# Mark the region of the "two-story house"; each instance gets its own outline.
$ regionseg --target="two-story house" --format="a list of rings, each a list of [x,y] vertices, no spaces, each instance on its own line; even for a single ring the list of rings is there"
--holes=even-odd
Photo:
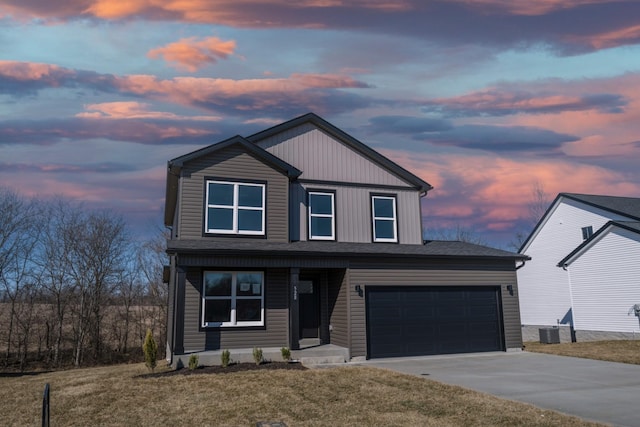
[[[640,303],[640,214],[640,198],[568,193],[559,193],[519,251],[531,258],[524,268],[518,270],[518,277],[524,341],[537,340],[540,327],[558,327],[561,342],[619,338],[633,338],[640,334],[639,318],[634,311],[634,306]]]
[[[347,349],[347,359],[518,349],[522,346],[515,265],[528,257],[464,242],[422,241],[421,199],[432,188],[429,184],[314,114],[308,114],[247,137],[237,136],[174,159],[168,162],[165,224],[172,229],[167,249],[171,262],[168,326],[168,356],[174,365],[185,364],[188,354],[257,347],[275,349],[327,344]]]

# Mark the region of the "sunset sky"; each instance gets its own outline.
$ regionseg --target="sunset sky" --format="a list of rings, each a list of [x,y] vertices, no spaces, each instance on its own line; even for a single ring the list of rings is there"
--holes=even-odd
[[[420,176],[435,187],[422,202],[425,230],[465,228],[481,236],[490,245],[505,248],[526,225],[532,190],[539,183],[552,199],[559,191],[640,197],[640,0],[295,0],[0,0],[0,184],[27,196],[43,198],[58,194],[84,203],[88,208],[108,208],[122,214],[140,236],[161,225],[167,160],[237,134],[245,136],[311,111]]]

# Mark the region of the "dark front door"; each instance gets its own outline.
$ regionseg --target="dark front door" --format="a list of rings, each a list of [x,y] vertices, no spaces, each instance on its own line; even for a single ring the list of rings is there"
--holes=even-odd
[[[368,354],[370,358],[492,351],[503,350],[499,287],[422,287],[367,287],[366,302],[367,310]]]
[[[299,301],[299,313],[300,319],[299,323],[300,329],[300,339],[309,338],[319,338],[319,325],[320,321],[319,310],[319,293],[316,284],[312,281],[300,280],[298,289]]]

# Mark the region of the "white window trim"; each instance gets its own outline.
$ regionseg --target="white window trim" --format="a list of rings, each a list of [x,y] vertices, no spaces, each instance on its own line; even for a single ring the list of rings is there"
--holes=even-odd
[[[373,242],[390,242],[395,243],[398,241],[397,230],[397,218],[396,197],[390,196],[372,195],[371,198],[372,231],[373,235]],[[375,199],[383,199],[392,200],[393,212],[393,217],[377,217],[375,214]],[[380,238],[376,236],[376,228],[375,224],[376,220],[380,220],[393,221],[393,238]]]
[[[214,180],[206,180],[205,208],[205,233],[229,234],[250,235],[265,235],[265,184],[261,184],[240,182],[234,182]],[[210,184],[218,184],[233,185],[233,205],[225,205],[209,204],[209,192]],[[221,229],[209,228],[209,208],[214,208],[233,209],[232,229]],[[238,230],[238,210],[250,210],[261,211],[261,231],[245,230]],[[262,207],[239,206],[239,186],[248,186],[261,187],[262,191]]]
[[[265,322],[264,309],[264,302],[265,286],[264,273],[261,271],[203,271],[202,287],[202,304],[201,325],[203,328],[212,327],[240,327],[263,326]],[[261,309],[261,321],[236,321],[236,300],[257,300],[257,297],[245,296],[236,296],[237,274],[259,274],[261,277],[261,293],[260,297]],[[205,296],[205,278],[207,273],[224,273],[232,275],[231,296]],[[231,313],[229,322],[205,322],[205,304],[207,300],[227,300],[231,298]]]
[[[309,201],[308,211],[308,236],[309,240],[335,240],[335,195],[333,192],[313,191],[308,191],[309,200],[310,200],[312,195],[325,195],[331,197],[332,214],[312,214],[311,208],[311,204]],[[313,236],[312,231],[311,221],[312,217],[321,218],[331,218],[331,236]]]

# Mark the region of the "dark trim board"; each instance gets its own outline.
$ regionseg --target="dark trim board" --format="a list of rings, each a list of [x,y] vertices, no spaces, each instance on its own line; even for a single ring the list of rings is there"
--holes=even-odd
[[[368,286],[365,291],[366,307],[367,358],[416,356],[475,352],[500,351],[505,350],[500,287],[496,286]]]

